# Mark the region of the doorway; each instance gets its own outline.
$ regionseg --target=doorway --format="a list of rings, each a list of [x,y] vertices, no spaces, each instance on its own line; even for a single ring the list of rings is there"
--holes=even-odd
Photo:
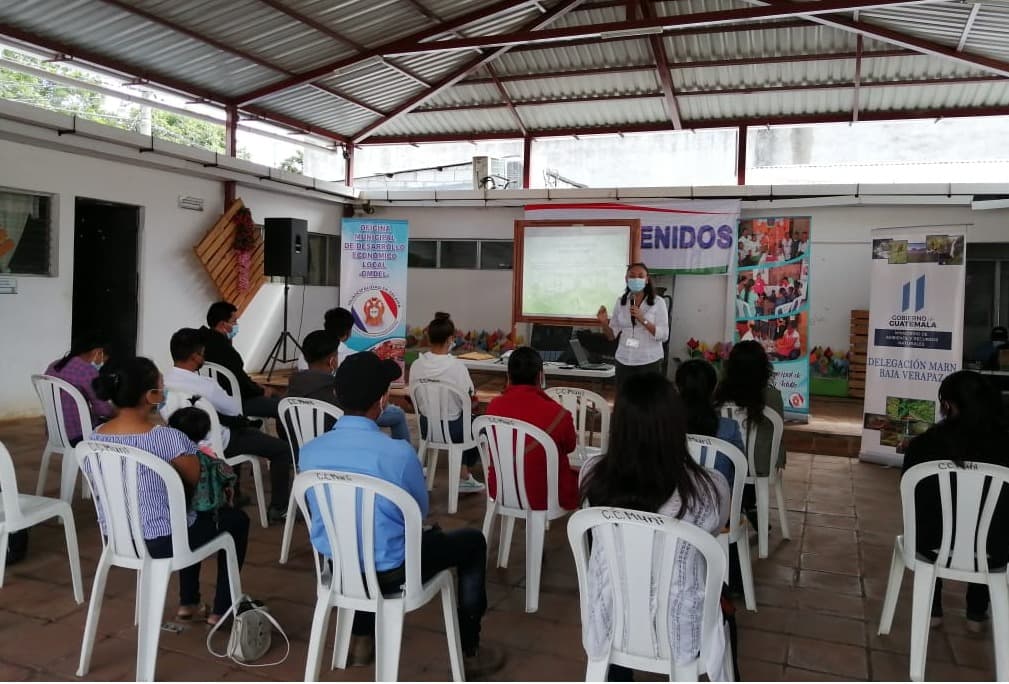
[[[139,243],[140,207],[78,197],[75,203],[74,257],[72,316],[72,333],[74,337],[89,330],[97,330],[107,335],[112,355],[134,356],[136,352],[138,312],[139,276]]]

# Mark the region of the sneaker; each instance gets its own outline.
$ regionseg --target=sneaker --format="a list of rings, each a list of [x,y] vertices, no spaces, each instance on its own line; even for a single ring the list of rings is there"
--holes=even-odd
[[[494,673],[498,671],[503,667],[505,660],[504,654],[500,649],[487,645],[483,645],[472,655],[464,655],[464,671],[467,679],[473,679],[483,677]]]
[[[348,666],[353,667],[366,667],[374,663],[375,651],[375,644],[374,637],[370,635],[364,636],[352,635],[350,645],[348,660]]]
[[[287,510],[271,506],[267,509],[267,519],[269,524],[282,523],[286,522],[287,516]]]
[[[485,485],[479,481],[471,474],[466,479],[462,479],[459,484],[459,493],[462,494],[477,493],[485,491]]]

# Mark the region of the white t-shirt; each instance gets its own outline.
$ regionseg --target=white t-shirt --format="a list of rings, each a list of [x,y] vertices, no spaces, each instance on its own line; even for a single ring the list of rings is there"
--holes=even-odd
[[[164,373],[164,381],[166,392],[183,391],[187,394],[198,395],[208,400],[217,412],[222,415],[231,416],[243,415],[240,400],[226,393],[216,380],[191,371],[173,366]],[[221,425],[221,436],[222,446],[226,448],[230,441],[230,429]],[[167,421],[168,416],[162,414],[163,418]]]
[[[411,384],[422,379],[437,379],[451,384],[465,394],[471,396],[475,394],[475,389],[469,374],[468,370],[463,362],[450,354],[436,354],[432,352],[423,352],[410,366],[409,376]],[[463,409],[456,398],[455,405],[448,413],[446,418],[453,420],[461,416]]]

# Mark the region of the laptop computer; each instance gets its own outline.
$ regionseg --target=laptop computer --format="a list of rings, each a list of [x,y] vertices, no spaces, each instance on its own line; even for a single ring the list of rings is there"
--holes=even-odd
[[[573,338],[568,341],[575,358],[577,367],[583,370],[609,370],[610,366],[608,364],[588,363],[588,356],[581,343],[577,338]]]

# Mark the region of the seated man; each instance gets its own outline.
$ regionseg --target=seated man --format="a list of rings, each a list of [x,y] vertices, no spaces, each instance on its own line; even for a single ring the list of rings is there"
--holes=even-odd
[[[578,473],[569,466],[568,455],[577,447],[577,437],[572,416],[566,409],[547,395],[541,388],[543,384],[543,362],[538,352],[530,347],[519,347],[509,356],[507,386],[502,394],[491,401],[485,415],[518,419],[541,428],[552,438],[558,449],[558,499],[562,508],[572,510],[579,507]],[[547,487],[546,458],[542,447],[528,443],[525,449],[525,484],[530,506],[537,511],[547,509]],[[495,492],[496,482],[494,468],[487,474],[489,491]]]
[[[268,459],[270,463],[271,499],[268,510],[268,521],[281,522],[285,519],[289,500],[291,456],[288,445],[285,441],[264,433],[250,425],[248,419],[243,416],[241,404],[212,379],[197,373],[204,362],[204,344],[202,331],[184,327],[172,335],[170,342],[170,349],[174,365],[164,375],[164,382],[169,391],[178,390],[203,397],[211,403],[220,416],[224,453],[226,457],[248,454]]]
[[[337,354],[337,365],[345,358],[355,352],[345,344],[351,334],[354,323],[353,313],[341,306],[325,311],[324,318],[324,331],[335,337],[339,343],[339,348]],[[309,365],[303,349],[296,366],[299,371],[307,369]]]
[[[234,374],[238,382],[239,388],[232,388],[232,392],[240,394],[243,406],[242,414],[250,416],[278,418],[279,395],[271,388],[262,386],[254,382],[245,371],[243,358],[234,347],[232,341],[239,331],[237,308],[229,302],[219,301],[210,306],[207,313],[207,326],[201,329],[204,338],[206,361],[223,366]]]
[[[302,470],[322,469],[362,474],[380,478],[401,487],[416,500],[424,517],[428,514],[429,504],[424,475],[415,451],[408,442],[393,439],[381,432],[375,422],[386,402],[390,383],[401,374],[395,361],[380,359],[370,351],[349,356],[338,368],[336,376],[337,400],[346,413],[330,431],[305,445],[300,456]],[[495,672],[503,663],[503,656],[494,648],[480,645],[480,625],[487,606],[485,575],[486,565],[486,542],[480,530],[465,528],[446,532],[436,526],[423,532],[421,547],[421,574],[425,581],[444,569],[456,568],[458,613],[465,672],[471,678]],[[384,592],[398,592],[404,580],[404,527],[401,513],[389,502],[378,499],[375,527],[375,561],[379,582]],[[366,666],[374,657],[374,614],[357,610],[354,617],[350,662],[352,666]],[[317,551],[327,557],[332,555],[322,520],[313,513],[311,524],[311,539]]]
[[[288,397],[303,397],[324,401],[338,406],[334,379],[334,375],[340,363],[344,358],[342,350],[344,346],[341,340],[326,330],[318,330],[310,333],[305,337],[302,348],[309,369],[294,373],[289,379]],[[394,439],[411,440],[405,413],[400,407],[389,404],[376,421],[379,427],[389,427]],[[331,429],[332,421],[328,418],[325,430]]]

